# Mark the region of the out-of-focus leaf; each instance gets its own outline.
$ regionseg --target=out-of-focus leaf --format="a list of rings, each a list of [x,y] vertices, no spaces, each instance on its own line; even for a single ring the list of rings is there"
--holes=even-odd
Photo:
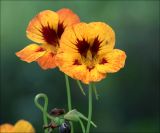
[[[88,118],[83,115],[83,114],[79,112],[75,109],[72,110],[68,112],[68,113],[64,115],[64,118],[71,121],[75,121],[78,122],[80,118],[81,119],[88,121]],[[94,124],[91,120],[91,124],[95,127],[98,127]]]

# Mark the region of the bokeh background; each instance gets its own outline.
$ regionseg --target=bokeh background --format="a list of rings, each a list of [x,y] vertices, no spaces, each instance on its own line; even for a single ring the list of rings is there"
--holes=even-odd
[[[1,78],[0,101],[0,123],[8,122],[13,123],[20,119],[24,119],[30,121],[35,127],[38,133],[43,132],[42,127],[42,113],[35,106],[33,101],[36,94],[42,92],[47,94],[49,99],[49,104],[48,111],[55,107],[64,108],[67,110],[66,91],[65,86],[64,75],[57,69],[44,71],[35,63],[28,64],[19,60],[15,55],[15,52],[33,42],[26,38],[25,30],[30,20],[39,12],[47,9],[56,11],[61,8],[66,7],[71,9],[80,16],[81,20],[86,22],[97,21],[102,21],[108,23],[116,31],[116,48],[126,51],[127,57],[125,68],[114,74],[108,74],[107,78],[97,84],[97,89],[100,96],[99,102],[94,99],[93,120],[98,125],[98,129],[92,127],[91,132],[96,133],[121,133],[158,133],[159,131],[159,73],[159,38],[160,34],[159,23],[159,1],[101,1],[97,0],[91,1],[66,0],[62,1],[46,0],[30,0],[26,1],[14,0],[1,0],[1,23],[0,27],[1,41],[1,47],[0,51],[1,57]],[[70,79],[71,85],[73,107],[76,108],[87,116],[87,97],[82,95],[74,80]],[[81,132],[81,130],[78,123],[75,123],[76,132]],[[83,85],[86,92],[88,93],[87,86]]]

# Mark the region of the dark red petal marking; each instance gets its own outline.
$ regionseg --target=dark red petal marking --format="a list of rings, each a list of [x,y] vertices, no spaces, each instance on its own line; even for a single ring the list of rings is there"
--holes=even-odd
[[[90,48],[92,55],[93,58],[97,53],[99,49],[99,47],[102,42],[103,41],[99,41],[98,38],[98,36],[97,36],[94,41],[91,48]]]
[[[60,39],[62,34],[63,33],[65,28],[63,24],[64,23],[58,23],[58,27],[57,34]]]
[[[41,52],[45,51],[45,49],[41,47],[38,48],[38,50],[37,48],[35,52]]]
[[[77,46],[78,50],[81,55],[82,56],[86,57],[87,53],[88,49],[89,51],[90,44],[84,39],[82,40],[77,40]]]
[[[108,62],[104,57],[99,64],[103,64],[108,63]]]
[[[48,25],[49,26],[44,26],[46,27],[42,26],[42,31],[41,31],[45,41],[49,44],[53,45],[57,45],[58,43],[58,37],[56,31],[53,29]]]
[[[76,59],[73,64],[74,65],[83,65],[78,61],[80,60]]]
[[[54,57],[56,55],[52,52],[49,53],[51,57]]]
[[[87,55],[87,51],[90,50],[92,54],[92,57],[94,57],[97,53],[100,47],[100,45],[102,42],[101,40],[100,42],[97,36],[94,40],[93,44],[92,45],[88,43],[85,39],[81,40],[77,40],[77,46],[78,50],[81,55],[82,56],[86,57]]]

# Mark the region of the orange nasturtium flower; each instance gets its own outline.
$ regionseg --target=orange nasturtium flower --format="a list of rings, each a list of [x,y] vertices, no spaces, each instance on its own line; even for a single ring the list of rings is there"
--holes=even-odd
[[[7,124],[8,123],[0,125],[0,133],[35,133],[35,130],[32,125],[28,122],[24,120],[19,120],[15,125]]]
[[[66,27],[70,26],[79,22],[80,21],[78,16],[70,10],[65,8],[60,10],[59,10],[56,12],[48,10],[43,11],[41,12],[32,19],[29,24],[26,31],[27,35],[28,38],[37,43],[41,45],[33,44],[31,44],[26,47],[20,51],[16,53],[17,56],[21,58],[20,59],[29,63],[35,61],[44,69],[54,68],[58,65],[57,64],[55,61],[56,55],[60,44],[59,43],[60,38]]]
[[[122,67],[123,69],[126,57],[126,53],[118,49],[114,49],[115,41],[115,34],[112,28],[106,24],[101,22],[93,22],[88,24],[84,23],[80,23],[66,29],[63,34],[61,38],[61,43],[58,56],[57,55],[60,69],[62,71],[73,78],[80,80],[85,83],[87,84],[91,82],[94,82],[99,81],[104,78],[105,78],[107,73],[113,73],[119,71]]]

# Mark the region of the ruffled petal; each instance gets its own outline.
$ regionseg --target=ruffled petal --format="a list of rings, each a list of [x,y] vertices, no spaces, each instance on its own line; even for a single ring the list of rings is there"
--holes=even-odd
[[[35,130],[32,125],[28,122],[24,120],[21,120],[17,122],[14,127],[13,132],[14,133],[35,133]]]
[[[32,44],[25,47],[25,48],[15,54],[20,58],[20,59],[29,63],[32,62],[36,60],[45,54],[46,52],[44,48],[40,46],[35,44]]]
[[[73,78],[78,79],[76,80],[86,81],[86,76],[88,71],[87,70],[85,65],[79,65],[75,66],[71,65],[69,66],[65,66],[60,68],[60,70],[64,72],[66,74]]]
[[[88,37],[86,32],[88,29],[87,24],[85,23],[80,23],[78,24],[77,24],[71,27],[67,28],[66,29],[62,35],[60,42],[61,45],[60,46],[61,51],[62,51],[66,52],[67,50],[67,54],[69,52],[74,53],[78,53],[77,42],[77,40],[83,40],[83,38],[87,38]]]
[[[100,22],[95,22],[87,24],[85,23],[79,23],[70,27],[66,29],[61,38],[61,46],[59,46],[63,49],[75,52],[81,52],[77,50],[81,49],[85,51],[83,52],[87,51],[87,46],[88,48],[90,47],[91,52],[92,52],[101,56],[102,55],[112,51],[115,44],[115,34],[111,27],[104,23]]]
[[[71,26],[72,25],[80,22],[80,18],[77,16],[79,15],[77,15],[69,9],[65,8],[58,10],[57,12],[59,16],[59,23],[63,23],[65,27],[67,26]]]
[[[0,133],[10,133],[14,130],[13,129],[14,126],[10,124],[4,124],[0,125]]]
[[[57,54],[57,58],[56,56],[57,63],[61,71],[62,71],[71,77],[74,78],[81,80],[86,74],[87,70],[85,65],[83,64],[82,63],[80,57],[76,54],[62,53]]]
[[[98,71],[97,71],[96,67],[95,69],[93,69],[90,71],[88,79],[89,79],[87,83],[93,82],[97,82],[105,78],[106,76],[106,74],[102,73],[101,73]]]
[[[30,22],[27,28],[26,34],[27,32],[27,37],[33,41],[37,42],[38,43],[46,43],[54,45],[56,45],[57,41],[57,30],[59,19],[58,14],[55,12],[48,10],[46,10],[41,12],[33,18]]]
[[[96,54],[101,55],[106,54],[108,52],[112,51],[115,45],[115,34],[113,30],[110,26],[105,23],[101,22],[91,22],[93,23],[89,23],[90,29],[91,29],[89,33],[88,31],[88,35],[93,39],[90,39],[91,44],[92,42],[93,41],[96,45],[97,40],[98,41],[100,42],[98,46],[96,46],[100,49],[98,49],[98,53]],[[96,39],[94,38],[97,37]]]
[[[60,39],[61,37],[61,36],[64,31],[67,27],[80,22],[80,20],[78,16],[69,9],[65,8],[58,10],[57,12],[59,16],[59,20],[57,34]]]
[[[38,64],[40,65],[42,69],[46,70],[47,69],[55,68],[57,66],[56,61],[55,57],[56,59],[56,54],[52,53],[54,52],[49,51],[47,52],[45,53],[47,54],[45,54],[37,60]]]
[[[105,57],[101,57],[103,58],[98,62],[100,63],[96,65],[97,70],[102,73],[113,73],[118,71],[122,68],[123,68],[125,63],[126,57],[126,55],[124,51],[118,49],[114,49],[112,52],[108,53],[107,53]]]

